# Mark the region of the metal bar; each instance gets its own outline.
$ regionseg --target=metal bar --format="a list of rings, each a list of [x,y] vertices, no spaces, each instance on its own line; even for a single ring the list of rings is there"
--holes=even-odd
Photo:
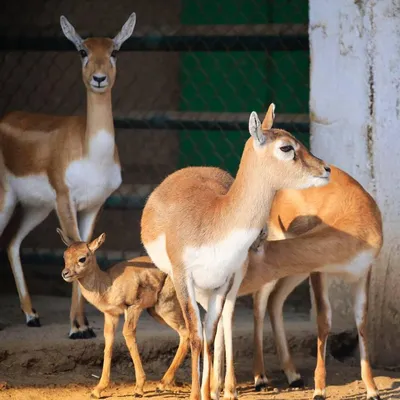
[[[32,264],[47,265],[52,264],[61,266],[64,265],[63,256],[64,250],[56,249],[21,249],[21,259],[23,264]],[[101,268],[105,268],[119,262],[137,257],[145,253],[138,251],[130,251],[126,252],[118,251],[98,251],[96,254],[96,258],[98,263]],[[6,263],[8,262],[7,252],[1,249],[0,254],[0,258],[1,262]]]
[[[227,113],[205,112],[193,112],[153,111],[151,112],[133,112],[126,116],[122,117],[116,116],[114,119],[115,127],[121,129],[160,129],[183,130],[213,130],[217,131],[226,130],[248,130],[248,123],[249,113]],[[274,123],[275,127],[287,130],[291,132],[309,132],[309,116],[306,114],[278,114]]]
[[[141,29],[125,42],[121,50],[126,51],[263,51],[267,50],[274,51],[308,50],[309,46],[307,25],[301,24],[294,25],[282,24],[270,24],[268,25],[219,25],[215,26],[203,25],[193,26],[163,27],[156,31],[152,28]],[[30,36],[12,36],[3,30],[0,34],[0,51],[74,51],[75,47],[64,37],[58,34],[51,36],[43,36],[35,32]],[[85,37],[92,36],[88,33]],[[57,28],[53,32],[59,32]]]

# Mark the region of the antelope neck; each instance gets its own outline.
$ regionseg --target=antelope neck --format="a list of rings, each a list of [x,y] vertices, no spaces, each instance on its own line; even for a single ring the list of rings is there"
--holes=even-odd
[[[112,92],[108,91],[104,93],[94,93],[88,90],[87,97],[87,112],[86,133],[87,139],[94,135],[101,130],[105,130],[110,134],[114,136],[114,129],[112,109],[111,93]]]
[[[78,281],[83,291],[91,292],[95,292],[101,295],[107,291],[111,287],[112,283],[111,279],[108,273],[101,270],[97,264],[86,274],[82,277],[78,279]]]
[[[222,198],[223,206],[227,213],[229,213],[228,224],[232,224],[232,228],[243,228],[248,229],[255,228],[261,230],[265,224],[269,215],[272,202],[276,192],[271,180],[265,172],[268,171],[268,167],[262,162],[249,153],[255,151],[246,144],[236,178],[227,194]]]

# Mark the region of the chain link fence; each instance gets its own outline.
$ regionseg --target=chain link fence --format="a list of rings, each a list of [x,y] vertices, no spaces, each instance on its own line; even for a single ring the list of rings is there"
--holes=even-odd
[[[287,129],[308,145],[309,132],[308,113],[309,83],[308,0],[169,0],[147,0],[110,2],[106,0],[66,0],[59,2],[48,0],[13,0],[0,15],[0,114],[15,110],[20,110],[61,115],[85,114],[85,90],[81,77],[81,61],[73,46],[62,34],[59,22],[60,15],[65,15],[82,36],[114,36],[133,10],[138,15],[134,35],[123,46],[117,60],[117,78],[113,91],[113,110],[115,119],[116,137],[123,169],[123,186],[107,202],[95,232],[106,231],[109,237],[105,258],[118,259],[133,254],[125,252],[140,251],[139,228],[140,212],[147,195],[162,179],[175,170],[190,165],[210,165],[220,167],[235,175],[247,135],[248,114],[253,110],[263,114],[271,101],[277,105],[276,126]],[[24,243],[25,255],[36,255],[42,263],[48,256],[59,260],[60,252],[53,249],[61,247],[54,232],[57,221],[53,218],[34,231]]]

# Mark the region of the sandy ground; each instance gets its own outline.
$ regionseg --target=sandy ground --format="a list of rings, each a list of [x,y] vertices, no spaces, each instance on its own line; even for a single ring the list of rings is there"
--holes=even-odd
[[[92,387],[96,385],[101,370],[103,346],[102,327],[102,316],[94,308],[89,308],[89,319],[97,335],[96,339],[71,341],[67,338],[69,299],[53,297],[34,297],[35,305],[40,311],[43,326],[39,328],[27,328],[23,323],[15,296],[0,297],[1,314],[0,328],[0,399],[37,400],[88,399]],[[301,315],[288,315],[287,332],[296,363],[307,385],[305,390],[288,390],[286,382],[278,364],[268,322],[266,322],[265,343],[265,356],[268,373],[276,387],[275,391],[254,393],[252,383],[252,314],[250,309],[238,308],[235,318],[234,347],[240,399],[255,400],[279,400],[312,399],[313,370],[315,366],[315,328]],[[177,335],[167,327],[159,325],[144,313],[139,324],[138,341],[145,370],[149,381],[145,388],[145,397],[156,399],[187,399],[189,394],[190,367],[188,358],[177,373],[177,382],[184,382],[172,392],[155,393],[156,382],[163,375],[172,359],[177,346]],[[328,359],[327,378],[327,394],[329,399],[357,400],[366,398],[364,386],[360,380],[360,372],[356,355],[348,356],[343,363],[330,355]],[[133,367],[119,330],[114,352],[112,372],[113,385],[104,392],[104,397],[111,399],[133,399],[134,378]],[[400,399],[400,368],[390,369],[375,369],[376,380],[383,399],[390,400]],[[328,346],[330,353],[334,349],[335,339],[334,334],[332,344]]]

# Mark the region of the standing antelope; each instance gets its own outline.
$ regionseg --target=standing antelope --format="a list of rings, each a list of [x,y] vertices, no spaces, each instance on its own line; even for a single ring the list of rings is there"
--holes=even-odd
[[[102,271],[97,264],[95,252],[103,243],[105,239],[104,233],[90,243],[73,241],[64,234],[61,230],[57,229],[63,241],[68,247],[64,253],[65,267],[62,272],[63,279],[68,282],[78,282],[80,288],[84,297],[104,314],[104,333],[105,341],[103,369],[100,381],[91,393],[93,397],[100,398],[102,391],[109,386],[113,343],[120,314],[124,313],[125,321],[123,328],[123,334],[134,365],[136,382],[135,396],[143,396],[143,390],[146,379],[136,341],[136,330],[138,321],[142,312],[145,308],[153,318],[159,322],[167,324],[179,334],[180,340],[177,352],[169,368],[162,379],[159,388],[164,389],[173,382],[176,371],[186,356],[188,348],[188,333],[182,313],[171,278],[154,266],[149,257],[141,257],[118,263],[106,271]]]
[[[330,170],[324,162],[314,157],[292,136],[283,130],[273,129],[263,132],[257,114],[252,112],[249,121],[249,130],[251,137],[246,142],[237,175],[235,180],[226,172],[216,168],[200,167],[185,168],[170,175],[152,192],[144,208],[141,223],[141,238],[147,252],[158,268],[171,275],[189,332],[192,358],[192,381],[191,400],[200,399],[200,380],[199,361],[203,333],[205,347],[203,377],[201,392],[203,399],[210,399],[210,349],[222,310],[227,353],[232,353],[232,316],[237,293],[247,267],[247,257],[249,248],[263,229],[276,191],[283,188],[304,188],[323,185],[329,181]],[[206,313],[203,331],[196,299],[200,297],[206,298]],[[235,382],[226,382],[225,397],[230,399],[236,397]],[[274,105],[271,104],[266,117],[271,128],[274,116]],[[233,371],[233,362],[227,365],[228,372]]]
[[[284,301],[294,288],[311,274],[311,284],[314,291],[318,328],[317,364],[315,372],[315,385],[314,400],[323,400],[325,396],[325,359],[327,338],[331,327],[331,310],[328,296],[327,275],[338,275],[349,281],[353,287],[355,319],[358,331],[361,361],[361,376],[366,387],[368,400],[380,400],[369,362],[366,330],[369,284],[371,266],[380,252],[383,240],[381,214],[375,201],[362,187],[359,183],[338,168],[332,167],[331,179],[329,184],[323,187],[300,190],[280,190],[274,198],[268,222],[268,240],[263,247],[263,252],[250,252],[248,270],[239,291],[239,296],[253,293],[254,303],[254,331],[255,353],[254,367],[255,389],[259,390],[268,385],[264,367],[263,354],[263,323],[267,304],[280,361],[290,386],[302,386],[303,382],[291,359],[284,329],[282,311]],[[223,332],[219,325],[215,346],[213,397],[217,398],[222,377]],[[267,118],[263,123],[264,131],[270,128]]]
[[[10,219],[17,202],[21,203],[23,210],[22,221],[8,248],[9,258],[18,291],[22,309],[25,314],[27,326],[40,326],[39,316],[32,305],[23,273],[20,257],[20,246],[23,239],[55,209],[63,231],[74,240],[89,240],[92,234],[96,218],[107,197],[121,185],[121,170],[114,132],[111,99],[111,91],[116,75],[116,54],[125,40],[131,36],[135,25],[136,17],[133,13],[114,39],[106,38],[90,38],[83,40],[63,15],[60,19],[61,26],[65,36],[75,45],[82,59],[82,77],[87,90],[87,117],[66,117],[16,112],[6,115],[0,123],[0,146],[6,169],[3,182],[4,190],[0,195],[0,235]],[[70,317],[71,327],[69,338],[85,338],[94,336],[84,313],[84,302],[76,282],[73,287]]]

